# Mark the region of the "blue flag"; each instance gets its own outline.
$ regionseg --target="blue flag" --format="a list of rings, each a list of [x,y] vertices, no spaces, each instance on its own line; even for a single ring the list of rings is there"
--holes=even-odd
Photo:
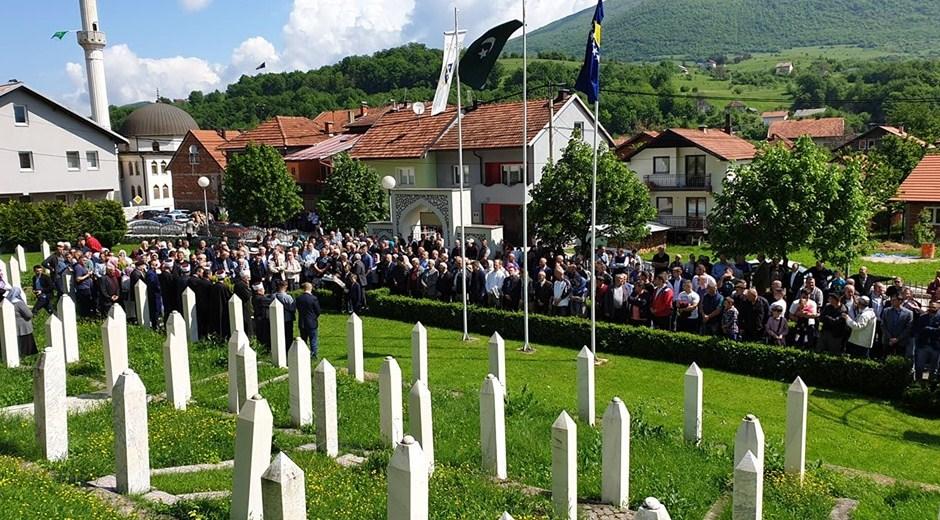
[[[593,17],[591,30],[588,39],[586,49],[585,60],[574,88],[584,93],[588,96],[590,103],[594,103],[599,99],[600,89],[599,79],[601,35],[602,31],[601,27],[604,16],[603,4],[603,0],[599,0]]]

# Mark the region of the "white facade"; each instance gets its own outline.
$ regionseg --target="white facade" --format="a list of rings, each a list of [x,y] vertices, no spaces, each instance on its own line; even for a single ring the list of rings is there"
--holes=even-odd
[[[722,184],[732,163],[694,146],[682,146],[669,148],[644,148],[631,157],[627,164],[650,189],[652,203],[658,210],[660,223],[679,229],[704,229],[706,216],[714,206],[714,194],[722,192]],[[733,162],[737,164],[751,163],[750,159]],[[704,173],[701,167],[704,160]]]
[[[152,136],[148,137],[130,137],[127,145],[121,148],[119,169],[121,198],[123,205],[144,209],[174,209],[172,174],[168,167],[185,136],[171,136],[165,137]],[[139,204],[135,200],[136,195],[142,199]]]
[[[83,199],[115,199],[119,190],[117,147],[125,142],[121,136],[66,108],[20,83],[0,85],[0,202],[16,199],[25,201],[60,200],[67,202]]]

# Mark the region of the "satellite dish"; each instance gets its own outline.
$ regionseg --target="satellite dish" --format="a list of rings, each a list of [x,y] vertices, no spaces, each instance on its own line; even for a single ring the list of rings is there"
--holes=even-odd
[[[420,115],[419,116],[424,114],[426,110],[426,105],[422,102],[415,102],[412,106],[413,111],[416,115]]]

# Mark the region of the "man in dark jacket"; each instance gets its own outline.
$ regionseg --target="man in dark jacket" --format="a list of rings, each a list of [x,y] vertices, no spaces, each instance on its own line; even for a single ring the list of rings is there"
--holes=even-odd
[[[53,282],[50,276],[45,273],[42,265],[37,265],[33,267],[32,289],[36,300],[31,313],[36,314],[39,309],[46,309],[49,314],[54,314],[54,309],[52,303],[52,299],[54,288]]]
[[[522,282],[518,271],[515,267],[511,266],[507,269],[509,274],[504,280],[501,289],[503,309],[511,311],[518,310],[521,297]]]
[[[302,294],[295,300],[295,304],[299,322],[299,330],[301,338],[306,341],[310,349],[311,357],[318,358],[318,320],[321,313],[321,310],[318,298],[312,294],[312,286],[309,282],[301,284]]]
[[[250,273],[243,271],[235,278],[233,288],[234,295],[238,296],[242,304],[243,312],[243,320],[246,336],[250,338],[255,336],[253,313],[253,308],[252,301],[253,293],[249,284],[250,278]]]
[[[163,301],[161,291],[161,286],[159,277],[160,273],[158,260],[151,260],[149,270],[146,272],[144,280],[147,287],[147,296],[149,311],[149,317],[144,318],[149,320],[149,326],[154,330],[158,330],[160,326],[160,317],[162,313],[162,309]]]
[[[98,280],[99,302],[100,312],[103,316],[107,315],[113,305],[119,302],[121,292],[120,279],[113,264],[108,263],[106,267],[106,274]]]

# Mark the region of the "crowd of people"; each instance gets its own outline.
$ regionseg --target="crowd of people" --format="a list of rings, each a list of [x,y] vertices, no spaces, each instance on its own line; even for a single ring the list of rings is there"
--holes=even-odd
[[[584,317],[590,313],[592,283],[596,283],[596,316],[605,321],[778,345],[862,358],[907,357],[919,380],[926,373],[940,378],[940,271],[922,300],[898,277],[887,283],[875,280],[863,266],[851,277],[820,262],[806,269],[794,262],[759,255],[755,263],[739,258],[669,255],[661,246],[648,263],[636,251],[599,249],[592,260],[539,246],[531,250],[523,266],[523,251],[507,243],[495,249],[485,239],[446,247],[442,238],[384,240],[375,237],[319,231],[307,237],[293,236],[281,241],[272,233],[253,243],[225,237],[212,245],[200,240],[193,246],[187,240],[144,242],[135,250],[112,253],[88,233],[73,246],[64,242],[34,270],[31,288],[36,301],[31,310],[19,304],[18,312],[54,311],[57,294],[73,294],[80,316],[105,315],[113,304],[134,305],[136,282],[144,281],[149,312],[144,324],[160,329],[171,312],[182,311],[182,292],[189,287],[195,294],[200,337],[229,335],[228,301],[233,293],[242,300],[246,332],[270,346],[268,308],[275,299],[284,307],[285,329],[290,336],[297,320],[301,334],[316,354],[319,304],[311,289],[320,288],[332,291],[339,311],[363,313],[368,307],[367,289],[387,287],[392,294],[459,303],[465,287],[468,304],[514,311],[522,309],[524,268],[531,278],[528,294],[531,312],[549,315]],[[25,300],[20,292],[8,291],[7,298]]]

